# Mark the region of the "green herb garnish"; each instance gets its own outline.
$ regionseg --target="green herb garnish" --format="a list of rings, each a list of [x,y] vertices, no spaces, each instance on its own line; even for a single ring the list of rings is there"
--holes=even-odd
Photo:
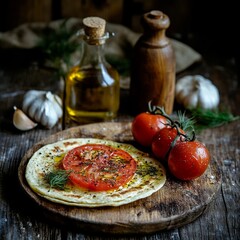
[[[193,117],[187,117],[185,112],[178,111],[177,113],[179,124],[180,122],[180,128],[186,132],[193,131],[194,131],[194,126],[196,123],[196,122]]]
[[[143,177],[155,176],[157,175],[157,171],[156,167],[150,165],[146,163],[143,165],[140,166],[142,167],[139,167],[136,173]]]
[[[45,35],[43,39],[39,42],[38,46],[43,53],[46,60],[49,60],[56,68],[60,76],[65,76],[66,73],[72,65],[71,61],[71,57],[74,52],[79,49],[80,49],[81,45],[77,42],[75,42],[71,41],[71,38],[78,32],[75,30],[71,30],[66,27],[67,19],[60,25],[59,29],[55,30],[51,29],[46,29]]]
[[[130,59],[126,58],[122,58],[118,56],[116,56],[112,54],[110,56],[110,54],[105,56],[107,61],[118,71],[121,76],[129,76],[130,72]]]
[[[193,109],[195,110],[191,110],[191,114],[193,118],[194,121],[196,122],[195,127],[196,130],[200,131],[207,128],[211,128],[218,127],[230,122],[240,119],[240,116],[235,116],[230,113],[231,112],[215,110]]]
[[[52,189],[53,188],[54,188],[62,190],[64,189],[66,184],[68,180],[69,175],[71,172],[72,171],[62,170],[56,170],[54,171],[49,173],[45,175],[45,179]]]

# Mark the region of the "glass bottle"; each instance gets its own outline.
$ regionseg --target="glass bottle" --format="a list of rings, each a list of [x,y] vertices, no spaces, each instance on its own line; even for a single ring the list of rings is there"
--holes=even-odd
[[[119,74],[106,60],[104,56],[104,44],[109,37],[109,33],[105,33],[105,20],[97,17],[90,17],[83,19],[84,30],[85,34],[83,38],[84,42],[83,56],[79,64],[71,69],[66,78],[66,111],[71,119],[81,124],[110,120],[116,117],[119,106],[120,97]]]

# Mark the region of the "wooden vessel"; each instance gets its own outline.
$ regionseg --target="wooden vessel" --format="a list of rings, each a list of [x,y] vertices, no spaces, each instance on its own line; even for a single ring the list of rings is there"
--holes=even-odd
[[[117,207],[107,207],[89,208],[68,206],[52,202],[45,199],[34,193],[27,183],[25,177],[25,169],[28,162],[33,153],[43,146],[63,139],[81,137],[91,137],[104,139],[108,139],[120,142],[134,143],[130,129],[132,123],[128,122],[113,123],[115,122],[104,122],[106,123],[91,124],[70,128],[55,134],[45,139],[32,147],[24,156],[19,166],[18,173],[20,183],[29,198],[30,196],[40,208],[42,208],[47,220],[67,227],[91,233],[124,234],[145,234],[179,227],[187,224],[193,221],[197,218],[205,211],[209,204],[216,196],[221,184],[221,174],[216,163],[212,161],[205,173],[199,178],[193,181],[186,182],[177,180],[167,174],[167,180],[164,186],[158,191],[149,197],[124,205]]]
[[[171,114],[173,109],[175,84],[175,55],[170,40],[166,37],[165,32],[170,25],[170,21],[167,15],[160,11],[151,11],[151,12],[144,14],[142,20],[142,24],[144,28],[144,33],[139,39],[134,47],[133,59],[132,64],[131,72],[130,95],[132,106],[132,112],[136,114],[147,110],[149,100],[155,105],[163,107],[167,114]]]

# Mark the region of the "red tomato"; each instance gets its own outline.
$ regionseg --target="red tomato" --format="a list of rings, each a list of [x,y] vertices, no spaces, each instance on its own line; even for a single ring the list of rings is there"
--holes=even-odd
[[[132,123],[132,133],[135,140],[141,145],[145,147],[150,147],[152,142],[153,136],[161,129],[166,127],[167,120],[164,116],[152,114],[147,112],[145,112],[137,115],[134,119]]]
[[[177,136],[177,132],[176,128],[168,127],[166,127],[162,129],[154,135],[151,146],[153,154],[158,158],[163,161],[166,161],[167,163],[167,159],[166,158],[169,151],[172,143],[175,139]],[[179,140],[180,142],[180,137],[178,137],[176,141],[176,144]],[[184,134],[184,131],[180,129],[179,130],[180,132]]]
[[[192,180],[200,176],[204,173],[208,166],[210,161],[210,155],[208,150],[205,145],[200,142],[196,141],[191,141],[189,142],[178,142],[172,149],[169,154],[168,161],[168,166],[171,173],[177,178],[181,180]]]
[[[87,144],[75,148],[69,151],[66,155],[63,160],[63,168],[66,170],[70,170],[72,171],[69,176],[69,179],[76,185],[82,188],[94,191],[105,191],[110,190],[117,189],[127,183],[133,176],[136,170],[137,165],[135,160],[126,152],[120,149],[115,148],[101,144]]]

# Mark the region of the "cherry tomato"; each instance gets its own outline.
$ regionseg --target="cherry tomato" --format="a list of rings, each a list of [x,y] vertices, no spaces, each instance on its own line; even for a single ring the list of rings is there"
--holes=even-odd
[[[203,174],[207,168],[209,164],[210,160],[210,155],[208,150],[204,144],[200,142],[197,141],[183,142],[180,141],[173,147],[169,154],[168,161],[168,166],[171,173],[177,178],[181,180],[191,180],[195,179]]]
[[[72,183],[82,188],[88,189],[94,191],[105,191],[110,190],[117,189],[127,183],[133,176],[136,170],[137,164],[135,160],[125,151],[120,149],[100,144],[87,144],[75,148],[69,151],[64,158],[62,163],[64,169],[71,171],[69,178]]]
[[[132,123],[132,133],[135,140],[141,145],[145,147],[150,147],[152,142],[153,136],[161,129],[166,127],[167,120],[164,116],[160,115],[157,114],[157,115],[146,112],[145,112],[138,114],[134,119]]]
[[[153,154],[159,159],[167,162],[167,160],[166,158],[169,151],[172,143],[175,139],[177,137],[177,139],[175,144],[179,141],[181,137],[179,136],[178,138],[177,135],[177,129],[175,128],[169,127],[165,127],[156,133],[153,138],[151,146]],[[179,129],[180,132],[184,134],[184,131],[181,129]]]

